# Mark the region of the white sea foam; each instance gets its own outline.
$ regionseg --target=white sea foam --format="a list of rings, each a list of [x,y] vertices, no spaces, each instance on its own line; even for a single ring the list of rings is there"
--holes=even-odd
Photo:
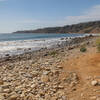
[[[77,38],[75,37],[71,37],[73,38],[67,37],[67,40],[66,37],[63,38],[54,38],[44,39],[40,39],[34,40],[36,39],[32,40],[23,40],[9,41],[4,41],[0,42],[0,57],[2,57],[7,54],[13,55],[25,53],[23,52],[29,52],[31,49],[31,51],[40,50],[42,48],[48,48],[46,49],[50,48],[54,48],[58,46],[63,45],[61,46],[68,44],[66,43],[70,41],[74,38]],[[83,36],[77,36],[80,37],[84,37],[89,35],[87,34]]]
[[[41,49],[42,48],[49,48],[56,47],[59,43],[59,45],[66,40],[63,39],[62,41],[61,38],[56,38],[54,39],[47,39],[33,40],[24,40],[10,41],[4,41],[0,42],[0,56],[2,56],[6,54],[11,54],[9,55],[16,54],[14,55],[19,54],[20,54],[24,52],[28,52],[31,47],[31,49],[32,51]]]

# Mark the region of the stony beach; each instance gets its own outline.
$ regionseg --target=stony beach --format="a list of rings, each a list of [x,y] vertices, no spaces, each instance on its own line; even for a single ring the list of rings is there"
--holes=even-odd
[[[42,50],[26,53],[20,55],[12,56],[6,55],[6,57],[0,59],[0,100],[100,100],[100,58],[99,60],[100,55],[97,51],[95,42],[98,37],[90,36],[85,36],[87,37],[73,39],[67,46],[67,44],[56,48],[48,49],[40,49]],[[87,49],[87,51],[83,53],[84,52],[80,52],[80,46],[85,45]]]

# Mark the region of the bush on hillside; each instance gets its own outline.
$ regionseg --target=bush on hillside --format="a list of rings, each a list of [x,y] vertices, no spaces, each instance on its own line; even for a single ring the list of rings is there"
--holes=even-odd
[[[85,46],[81,46],[80,51],[82,52],[86,52],[87,50]]]
[[[53,51],[49,53],[49,55],[54,56],[58,54],[58,52],[57,51]]]

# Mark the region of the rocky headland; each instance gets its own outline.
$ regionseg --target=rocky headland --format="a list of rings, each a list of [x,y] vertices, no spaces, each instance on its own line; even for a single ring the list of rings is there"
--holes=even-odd
[[[92,22],[88,22],[76,24],[70,25],[66,25],[62,27],[52,27],[44,28],[33,30],[23,30],[22,32],[22,30],[14,32],[15,33],[28,33],[26,34],[31,33],[61,33],[59,34],[64,33],[82,33],[80,34],[85,33],[100,33],[100,21],[94,21]]]

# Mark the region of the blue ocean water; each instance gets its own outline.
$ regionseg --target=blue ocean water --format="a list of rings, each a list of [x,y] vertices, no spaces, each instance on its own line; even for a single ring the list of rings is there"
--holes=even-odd
[[[23,33],[13,34],[7,33],[9,34],[0,34],[0,41],[7,41],[20,40],[25,40],[36,39],[49,38],[54,38],[67,37],[71,37],[82,36],[85,34],[56,34],[54,33],[50,34],[46,34],[40,33],[42,34],[37,33],[39,34],[27,33]]]

